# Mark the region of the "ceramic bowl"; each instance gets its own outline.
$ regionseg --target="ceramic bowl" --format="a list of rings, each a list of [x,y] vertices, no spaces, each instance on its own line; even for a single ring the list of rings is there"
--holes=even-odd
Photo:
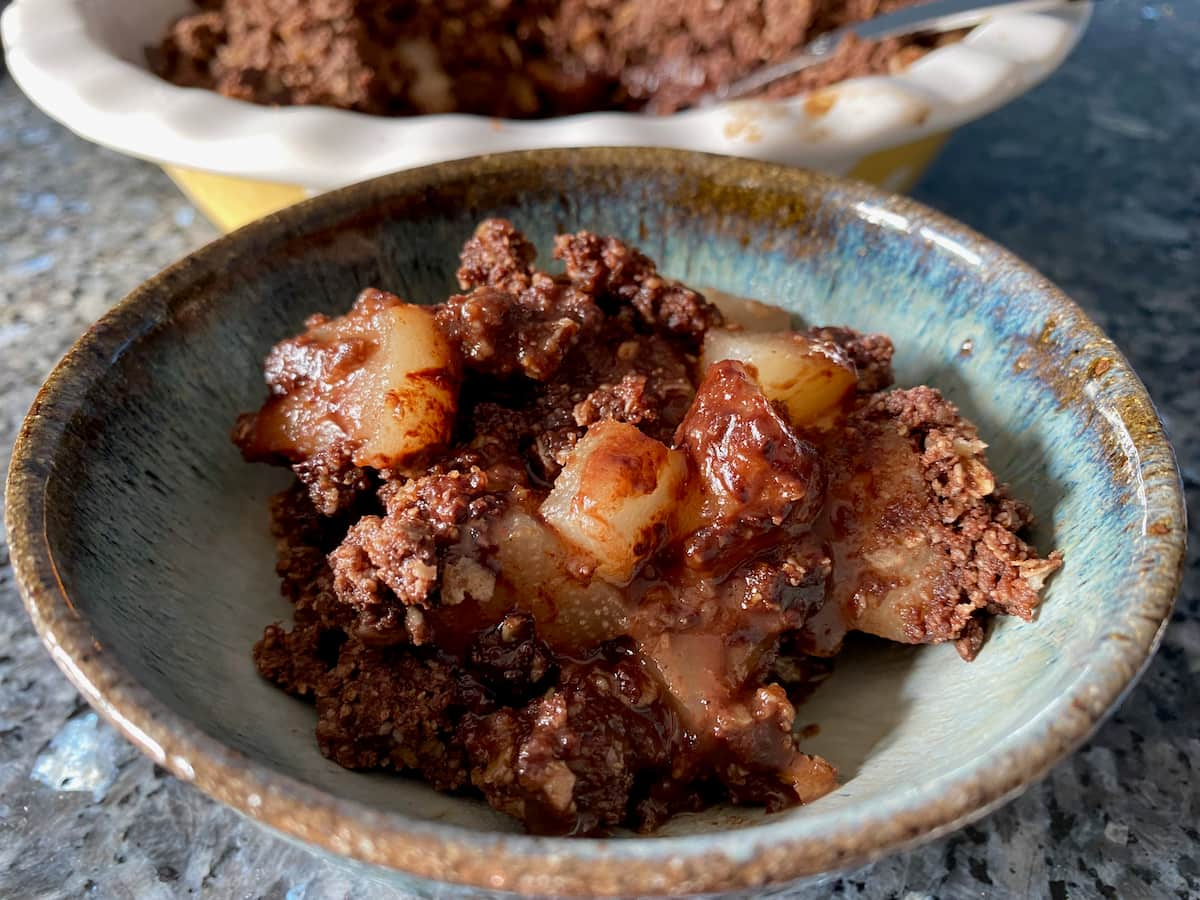
[[[376,179],[287,209],[205,247],[140,287],[88,331],[49,377],[20,433],[9,478],[6,515],[14,569],[32,619],[55,660],[96,708],[160,765],[262,824],[419,892],[434,891],[424,879],[499,892],[620,895],[723,891],[779,883],[856,864],[965,824],[1020,792],[1091,734],[1143,669],[1159,641],[1178,586],[1185,519],[1175,461],[1147,393],[1115,346],[1056,287],[998,246],[918,204],[858,184],[768,164],[672,151],[599,149],[518,153],[447,163]],[[309,313],[344,309],[363,285],[384,286],[418,302],[439,301],[451,290],[457,250],[481,216],[509,216],[546,251],[555,229],[591,228],[637,242],[675,278],[783,305],[805,320],[881,330],[896,339],[898,383],[939,386],[980,426],[997,473],[1036,506],[1038,547],[1066,554],[1036,622],[1000,621],[976,662],[964,664],[951,646],[858,645],[800,714],[821,730],[807,745],[840,767],[842,787],[813,804],[773,815],[732,807],[678,817],[656,835],[587,840],[531,837],[478,801],[442,796],[414,779],[345,771],[320,756],[313,736],[314,712],[256,677],[249,650],[266,623],[288,615],[274,570],[265,500],[286,481],[285,472],[244,463],[227,437],[236,414],[262,401],[261,361],[272,343],[295,332]]]
[[[1060,65],[1082,34],[1092,11],[1089,2],[1077,2],[1053,12],[1003,12],[973,30],[962,42],[935,50],[896,76],[851,79],[813,96],[778,101],[733,103],[659,118],[632,113],[596,113],[536,121],[506,121],[465,114],[386,118],[323,108],[272,108],[231,100],[205,90],[179,88],[149,73],[143,51],[159,41],[168,23],[196,6],[189,0],[14,0],[0,21],[8,68],[19,85],[43,110],[89,140],[161,164],[215,224],[228,229],[315,193],[396,170],[479,154],[549,147],[604,146],[662,146],[748,157],[846,174],[901,191],[912,185],[936,155],[951,130],[1001,106],[1041,82]]]

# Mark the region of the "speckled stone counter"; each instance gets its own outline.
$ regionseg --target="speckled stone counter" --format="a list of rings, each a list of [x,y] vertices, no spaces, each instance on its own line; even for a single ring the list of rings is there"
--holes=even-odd
[[[1200,521],[1200,83],[1200,7],[1104,0],[1078,52],[1050,82],[1013,105],[959,132],[916,195],[1007,245],[1065,288],[1115,338],[1147,382],[1177,446],[1194,522]],[[305,898],[382,896],[381,890],[264,833],[158,769],[97,720],[40,647],[17,596],[5,548],[0,542],[0,897],[235,897]],[[1200,897],[1200,543],[1194,523],[1185,585],[1164,645],[1139,686],[1095,738],[1019,800],[956,834],[813,888],[794,891],[794,897],[941,898],[996,896],[1063,898]],[[159,170],[83,143],[34,110],[0,69],[0,471],[6,470],[13,436],[46,372],[86,325],[144,278],[214,235]]]

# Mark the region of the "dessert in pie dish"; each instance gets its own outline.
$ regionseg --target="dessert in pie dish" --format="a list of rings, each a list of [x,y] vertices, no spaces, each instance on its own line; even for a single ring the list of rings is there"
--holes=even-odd
[[[343,315],[315,315],[266,357],[267,402],[238,420],[233,437],[247,460],[291,466],[296,481],[271,502],[283,593],[294,606],[293,622],[269,624],[252,652],[264,678],[316,706],[319,750],[342,766],[414,774],[441,791],[475,794],[540,834],[597,835],[622,827],[650,832],[674,814],[725,801],[777,809],[817,800],[837,785],[836,762],[805,752],[796,707],[825,678],[849,631],[909,644],[953,642],[965,661],[980,653],[992,616],[1033,617],[1044,582],[1061,564],[1060,553],[1042,556],[1022,538],[1031,513],[989,470],[982,437],[935,388],[893,386],[891,339],[835,325],[796,328],[788,313],[766,304],[700,292],[659,273],[654,262],[623,241],[584,231],[555,238],[556,275],[537,267],[533,245],[506,220],[489,219],[465,242],[457,275],[461,292],[434,306],[415,305],[381,289],[366,288]]]
[[[150,66],[160,76],[181,86],[209,88],[230,97],[271,105],[321,105],[381,115],[410,115],[457,112],[508,118],[539,118],[602,110],[646,110],[664,115],[695,103],[700,97],[759,68],[785,59],[822,33],[915,3],[920,0],[817,0],[808,4],[751,0],[651,2],[628,0],[461,0],[441,4],[371,0],[202,0],[197,10],[173,22],[159,45],[148,50]],[[960,32],[869,41],[846,38],[829,60],[769,86],[763,96],[791,96],[857,76],[900,72],[935,46],[961,38]]]

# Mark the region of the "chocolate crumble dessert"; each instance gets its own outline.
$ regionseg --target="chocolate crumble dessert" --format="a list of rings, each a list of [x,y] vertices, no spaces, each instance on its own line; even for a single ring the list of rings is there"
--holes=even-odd
[[[619,240],[586,232],[558,235],[553,248],[564,274],[538,270],[532,245],[505,220],[481,223],[462,251],[458,294],[433,307],[412,305],[387,292],[367,288],[342,317],[312,316],[302,334],[277,344],[264,365],[270,396],[258,412],[240,417],[233,437],[248,460],[290,465],[297,480],[271,503],[283,593],[294,606],[293,623],[269,624],[253,653],[262,676],[316,706],[320,752],[345,767],[414,773],[440,790],[473,793],[537,833],[587,835],[624,827],[650,831],[675,813],[725,801],[777,809],[815,800],[837,786],[834,764],[803,751],[795,706],[820,681],[850,630],[909,644],[952,642],[966,661],[980,652],[991,615],[1033,616],[1044,580],[1062,564],[1058,552],[1043,558],[1019,536],[1032,517],[989,470],[978,431],[933,387],[893,388],[890,339],[835,326],[793,331],[787,313],[758,303],[702,294],[659,273],[653,261]]]
[[[823,33],[921,0],[817,0],[805,3],[752,0],[644,2],[629,0],[457,0],[439,4],[385,0],[201,0],[198,10],[173,22],[159,45],[147,51],[153,72],[178,85],[211,89],[230,97],[270,105],[321,105],[381,115],[407,115],[459,112],[507,118],[537,118],[600,110],[646,110],[663,115],[688,106],[703,95],[762,66],[782,60]],[[790,96],[857,76],[899,72],[930,49],[961,34],[923,35],[874,42],[846,39],[829,60],[770,86],[764,96]]]

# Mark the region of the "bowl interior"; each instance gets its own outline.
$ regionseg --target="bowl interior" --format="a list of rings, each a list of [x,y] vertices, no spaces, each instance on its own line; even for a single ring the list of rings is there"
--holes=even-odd
[[[1133,381],[1118,354],[1033,275],[992,246],[911,204],[828,180],[715,161],[674,167],[628,154],[618,166],[596,154],[488,170],[466,165],[376,182],[316,201],[212,246],[140,290],[125,311],[141,324],[118,337],[97,334],[116,350],[82,390],[49,466],[45,535],[63,588],[93,636],[101,658],[115,661],[173,714],[264,767],[373,808],[478,831],[515,831],[513,823],[471,800],[441,796],[414,779],[348,772],[320,757],[313,734],[314,712],[257,678],[249,652],[265,624],[289,616],[274,571],[265,501],[288,480],[284,472],[244,463],[228,439],[234,417],[262,401],[261,359],[273,342],[296,331],[309,313],[344,310],[363,286],[378,285],[418,302],[438,302],[452,292],[457,250],[481,216],[506,215],[531,236],[546,257],[555,230],[585,228],[634,241],[674,278],[783,305],[806,322],[843,324],[888,333],[897,343],[897,383],[939,386],[979,425],[996,472],[1036,508],[1038,549],[1064,551],[1066,566],[1052,581],[1036,623],[1001,619],[976,662],[963,663],[950,646],[912,648],[858,640],[799,716],[821,730],[806,746],[830,759],[844,773],[841,789],[809,806],[765,818],[807,828],[862,818],[872,809],[934,797],[1046,733],[1061,701],[1107,659],[1101,649],[1137,605],[1149,506],[1134,466],[1138,451],[1121,407]],[[759,823],[763,814],[743,809],[718,809],[672,821],[663,836]]]

